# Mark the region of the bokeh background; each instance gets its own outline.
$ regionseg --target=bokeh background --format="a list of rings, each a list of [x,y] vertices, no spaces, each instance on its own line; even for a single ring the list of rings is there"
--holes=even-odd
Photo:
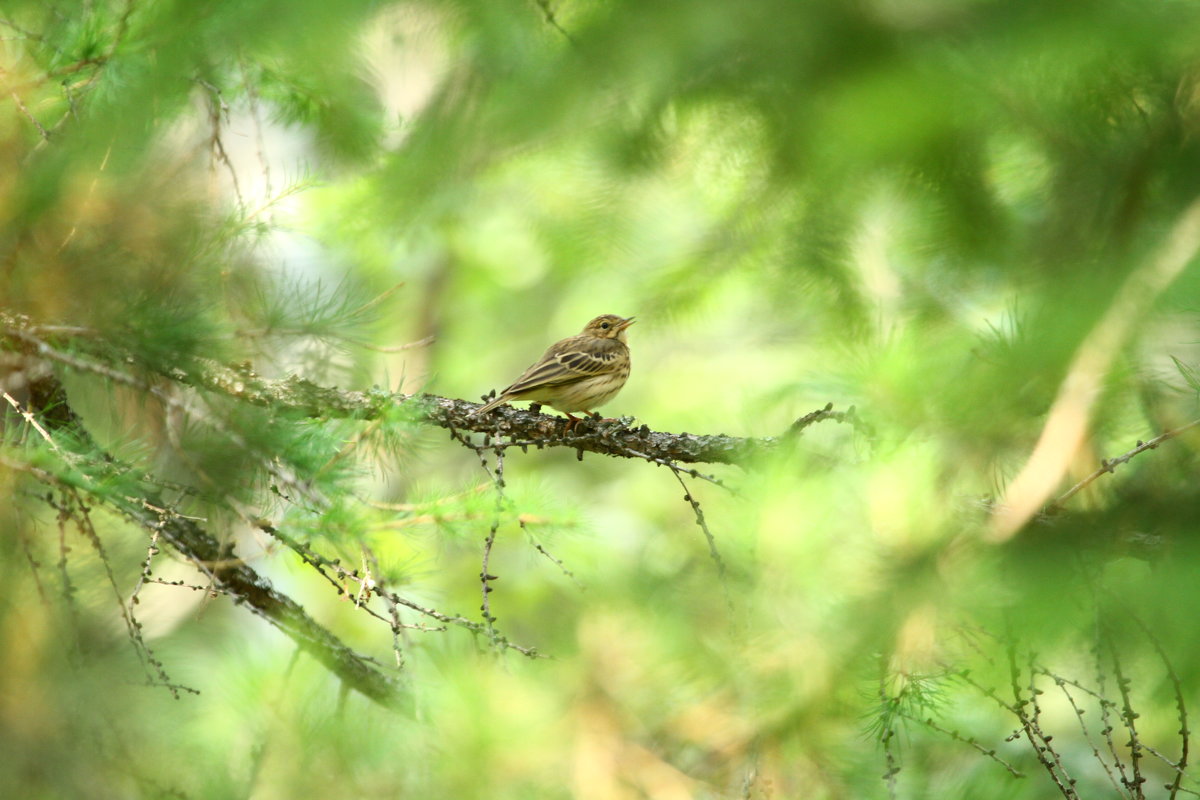
[[[1200,792],[1188,755],[1200,669],[1195,436],[1181,430],[1044,514],[1049,503],[1111,459],[1196,417],[1200,220],[1200,8],[1191,3],[948,0],[387,2],[96,0],[87,3],[6,1],[0,9],[0,305],[95,362],[153,377],[139,386],[59,363],[53,367],[97,446],[139,470],[350,646],[397,671],[411,705],[399,713],[349,691],[284,635],[220,595],[168,547],[155,557],[157,583],[137,590],[148,536],[104,505],[120,487],[88,488],[86,514],[29,475],[28,464],[61,476],[87,474],[104,460],[75,441],[52,447],[5,402],[0,492],[0,796],[45,798],[542,797],[586,798],[1173,797]],[[180,385],[173,372],[249,363],[263,377],[475,399],[508,383],[546,347],[600,313],[634,315],[632,379],[605,411],[663,431],[783,437],[795,419],[830,402],[861,424],[816,423],[752,464],[697,466],[725,485],[687,478],[722,557],[715,561],[683,488],[667,467],[558,449],[508,452],[502,498],[474,452],[404,413],[376,421],[300,419]],[[506,639],[548,657],[528,658],[469,630],[409,614],[399,641],[250,520],[261,517],[325,554],[355,563],[369,544],[381,579],[429,607],[478,621],[482,541],[498,519],[491,608]],[[120,609],[131,609],[173,692],[130,639]],[[268,465],[284,465],[327,503],[291,495]],[[167,405],[146,386],[166,386],[185,401]],[[15,368],[18,352],[6,338],[0,368]]]

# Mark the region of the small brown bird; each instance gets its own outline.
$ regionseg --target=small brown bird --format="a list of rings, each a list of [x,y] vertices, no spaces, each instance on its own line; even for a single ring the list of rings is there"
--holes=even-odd
[[[474,411],[472,415],[485,413],[510,400],[527,400],[547,405],[565,413],[573,423],[577,419],[570,412],[581,411],[587,413],[610,400],[620,391],[629,376],[631,360],[625,331],[635,320],[608,314],[596,317],[588,323],[580,334],[560,341],[550,346],[539,360],[494,399]]]

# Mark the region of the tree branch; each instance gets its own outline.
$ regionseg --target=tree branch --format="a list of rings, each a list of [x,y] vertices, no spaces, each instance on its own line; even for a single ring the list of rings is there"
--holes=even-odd
[[[456,432],[468,431],[509,439],[507,446],[563,447],[610,456],[687,463],[745,464],[773,452],[809,425],[827,419],[859,425],[854,409],[834,411],[831,404],[796,421],[783,436],[757,438],[654,431],[646,425],[631,428],[632,417],[613,420],[582,419],[567,434],[565,418],[541,412],[536,405],[527,410],[504,405],[483,416],[471,416],[481,404],[427,393],[412,394],[392,393],[377,387],[367,391],[343,390],[322,386],[295,375],[279,381],[263,380],[247,368],[234,369],[218,365],[202,375],[178,374],[177,379],[240,399],[248,403],[312,417],[375,419],[397,406],[409,407],[418,421]]]
[[[1093,472],[1081,480],[1045,507],[1042,513],[1051,514],[1059,512],[1072,497],[1105,474],[1114,472],[1115,468],[1126,463],[1136,456],[1148,450],[1155,449],[1165,442],[1179,436],[1200,424],[1200,420],[1194,420],[1176,428],[1167,431],[1145,442],[1139,440],[1135,447],[1121,455],[1111,459],[1101,459],[1101,466]]]
[[[192,519],[176,513],[166,504],[151,494],[138,498],[92,487],[98,500],[154,535],[168,542],[211,580],[214,588],[223,592],[273,624],[349,686],[378,703],[392,707],[404,707],[408,699],[392,677],[382,672],[368,659],[354,652],[337,637],[310,617],[299,603],[273,587],[268,579],[260,575],[234,554],[233,544],[220,542]],[[48,430],[65,432],[79,440],[95,446],[81,422],[69,406],[63,387],[51,373],[29,382],[30,407]],[[0,463],[9,468],[26,472],[45,484],[66,487],[62,479],[45,469],[0,456]],[[106,454],[103,458],[114,467],[118,463]],[[69,487],[83,491],[90,491],[86,485]]]
[[[177,382],[220,393],[240,401],[286,413],[315,418],[352,418],[371,420],[394,412],[397,407],[408,409],[417,421],[456,432],[469,431],[507,439],[503,446],[566,447],[582,452],[662,462],[746,464],[773,452],[814,423],[828,419],[863,427],[852,408],[835,412],[830,404],[797,420],[782,436],[754,438],[654,431],[646,425],[631,427],[632,418],[610,421],[583,419],[568,434],[564,418],[539,412],[537,405],[527,410],[504,405],[483,416],[471,416],[478,403],[426,393],[414,394],[395,393],[376,387],[366,391],[346,390],[323,386],[294,375],[282,380],[266,380],[248,366],[230,367],[209,361],[201,369],[171,369],[163,376]],[[112,365],[120,360],[89,358],[57,347],[51,342],[64,337],[95,346],[89,337],[49,336],[27,320],[0,313],[0,340],[7,340],[23,352],[137,387],[149,386],[145,381]]]
[[[121,513],[148,531],[159,531],[162,537],[212,580],[214,587],[230,595],[237,604],[242,604],[277,627],[348,686],[380,704],[392,707],[404,707],[406,698],[395,681],[346,645],[336,636],[312,619],[298,602],[273,587],[270,582],[233,554],[232,544],[223,545],[194,521],[171,512],[151,498],[139,504],[130,499],[114,504]]]
[[[173,377],[185,383],[213,390],[255,405],[317,418],[355,418],[367,420],[378,418],[398,406],[408,407],[418,421],[453,431],[467,431],[506,438],[518,446],[563,447],[610,456],[661,459],[684,463],[712,463],[743,464],[774,451],[784,439],[798,431],[794,425],[784,437],[743,438],[719,434],[706,435],[652,431],[648,426],[629,427],[630,418],[614,421],[582,420],[567,434],[565,418],[540,412],[536,406],[526,410],[504,405],[483,416],[471,416],[481,404],[427,393],[412,394],[394,393],[376,387],[367,391],[343,390],[323,386],[294,375],[279,381],[264,380],[249,369],[215,366],[202,374],[177,373]],[[829,406],[806,417],[808,424],[823,419],[854,421],[853,411],[836,412]]]

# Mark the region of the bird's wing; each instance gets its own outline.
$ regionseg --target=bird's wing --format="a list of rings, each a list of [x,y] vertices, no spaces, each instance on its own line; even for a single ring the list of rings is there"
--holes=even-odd
[[[621,343],[611,339],[568,340],[550,348],[539,361],[528,369],[510,386],[504,390],[504,394],[517,395],[543,387],[560,386],[615,371],[619,365]]]

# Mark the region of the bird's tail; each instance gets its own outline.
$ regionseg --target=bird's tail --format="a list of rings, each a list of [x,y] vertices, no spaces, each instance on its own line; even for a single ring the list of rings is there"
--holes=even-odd
[[[506,395],[502,394],[480,407],[469,413],[468,416],[474,416],[486,413],[497,407],[509,399]]]

